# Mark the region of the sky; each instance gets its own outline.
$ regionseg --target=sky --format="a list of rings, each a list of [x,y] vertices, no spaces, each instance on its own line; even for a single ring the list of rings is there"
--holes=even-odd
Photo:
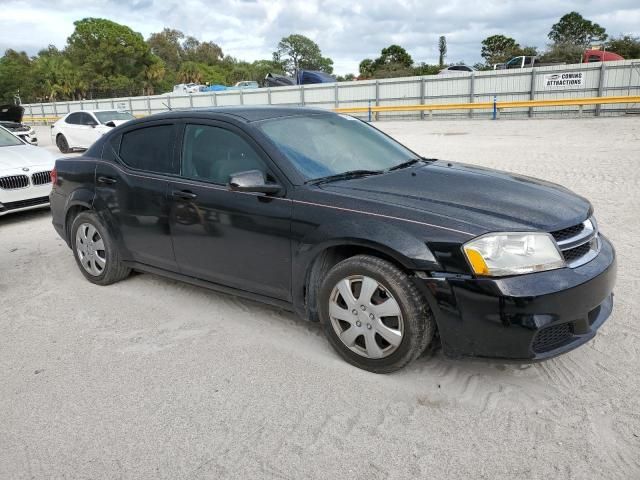
[[[448,0],[442,1],[388,0],[135,0],[0,0],[0,51],[10,48],[24,50],[33,55],[50,44],[62,48],[73,29],[73,21],[88,17],[102,17],[127,25],[145,37],[166,27],[178,29],[203,41],[214,41],[228,54],[243,60],[270,59],[280,38],[293,33],[306,35],[318,43],[324,55],[333,58],[335,74],[357,73],[361,59],[377,57],[382,48],[394,43],[405,47],[416,62],[437,63],[438,57],[437,43],[440,35],[446,35],[448,46],[447,62],[464,61],[470,65],[480,61],[480,42],[489,35],[504,34],[513,37],[522,45],[544,48],[548,42],[547,35],[552,25],[564,14],[574,10],[605,27],[609,35],[629,34],[640,36],[640,2],[636,0],[596,0],[592,1],[558,0]]]

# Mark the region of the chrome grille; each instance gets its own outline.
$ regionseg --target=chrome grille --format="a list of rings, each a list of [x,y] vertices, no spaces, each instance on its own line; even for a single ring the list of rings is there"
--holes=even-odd
[[[581,233],[585,229],[584,223],[579,223],[581,224],[576,225],[560,230],[551,233],[554,238],[558,241],[561,241],[569,239]]]
[[[10,176],[0,177],[0,188],[6,190],[10,190],[24,188],[29,185],[29,178],[25,175],[16,175]]]
[[[593,259],[598,253],[600,246],[595,219],[589,219],[579,224],[563,229],[551,232],[568,266],[574,268],[584,264]]]
[[[31,178],[32,180],[32,184],[35,186],[44,185],[50,183],[51,183],[51,172],[49,171],[46,171],[42,172],[37,172],[33,174]]]

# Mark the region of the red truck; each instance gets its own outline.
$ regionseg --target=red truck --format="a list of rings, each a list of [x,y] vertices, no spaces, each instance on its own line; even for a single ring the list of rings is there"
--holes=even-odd
[[[586,50],[583,55],[582,63],[603,62],[610,61],[615,61],[624,60],[624,58],[617,53],[611,52],[604,50]]]

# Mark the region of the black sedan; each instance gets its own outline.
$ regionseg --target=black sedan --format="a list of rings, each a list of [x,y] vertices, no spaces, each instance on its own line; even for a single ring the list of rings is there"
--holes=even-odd
[[[126,123],[106,134],[81,157],[57,160],[51,196],[54,227],[71,248],[81,272],[91,282],[105,286],[128,277],[131,269],[158,274],[287,308],[310,320],[323,322],[330,344],[350,363],[373,372],[391,372],[409,364],[437,341],[448,356],[475,356],[524,361],[542,360],[572,349],[590,340],[611,312],[616,269],[614,248],[598,230],[590,203],[561,186],[527,177],[419,156],[373,127],[352,117],[306,108],[242,107],[169,112]]]

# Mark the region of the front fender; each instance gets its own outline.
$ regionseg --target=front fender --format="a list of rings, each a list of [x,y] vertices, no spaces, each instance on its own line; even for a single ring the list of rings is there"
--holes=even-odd
[[[297,312],[307,311],[307,317],[310,313],[304,306],[305,287],[309,284],[315,262],[325,252],[335,247],[344,246],[362,247],[367,250],[373,250],[395,261],[407,270],[419,270],[432,271],[441,269],[436,259],[421,236],[420,229],[413,226],[404,227],[391,222],[382,222],[377,219],[361,218],[351,216],[344,219],[324,224],[306,232],[294,247],[293,256],[293,301]]]
[[[433,269],[438,267],[437,261],[424,240],[407,230],[392,224],[363,218],[357,221],[350,219],[322,225],[305,236],[299,244],[298,254],[304,257],[314,257],[327,248],[340,245],[356,245],[375,249],[394,259],[408,269]]]

